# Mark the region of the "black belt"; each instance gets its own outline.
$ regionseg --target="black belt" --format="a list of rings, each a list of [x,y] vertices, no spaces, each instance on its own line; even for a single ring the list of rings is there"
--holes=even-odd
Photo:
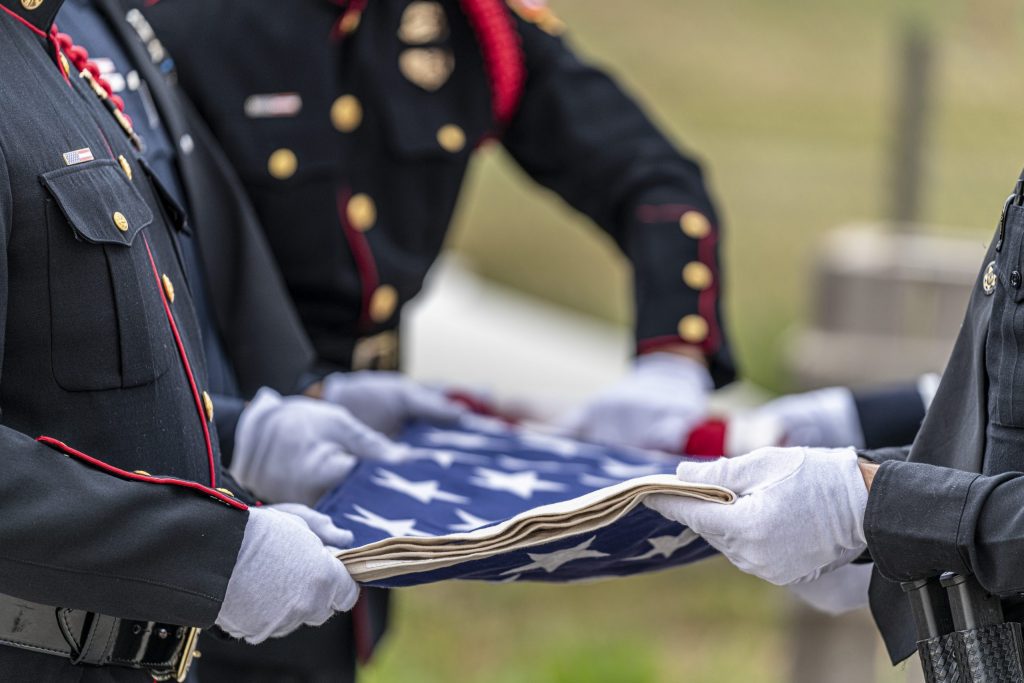
[[[192,661],[199,654],[195,649],[199,629],[158,623],[122,619],[76,610],[45,606],[0,594],[0,644],[66,658],[73,664],[122,667],[146,670],[157,681],[184,681]]]

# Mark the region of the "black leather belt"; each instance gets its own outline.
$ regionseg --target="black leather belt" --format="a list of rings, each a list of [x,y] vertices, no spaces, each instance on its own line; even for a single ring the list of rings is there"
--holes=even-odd
[[[0,644],[66,658],[73,664],[122,667],[146,670],[157,681],[184,681],[192,661],[199,653],[195,650],[199,629],[151,622],[127,620],[76,610],[46,606],[0,594]]]

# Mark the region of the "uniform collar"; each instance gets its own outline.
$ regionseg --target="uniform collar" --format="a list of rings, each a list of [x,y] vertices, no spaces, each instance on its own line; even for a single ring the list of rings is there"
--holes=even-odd
[[[48,33],[64,0],[0,0],[0,7],[15,15],[32,27],[44,33]]]

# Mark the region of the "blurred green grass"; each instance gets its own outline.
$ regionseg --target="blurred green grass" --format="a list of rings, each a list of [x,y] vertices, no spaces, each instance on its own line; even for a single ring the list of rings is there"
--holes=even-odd
[[[612,70],[681,144],[702,158],[726,219],[727,309],[739,358],[746,377],[779,391],[787,386],[780,350],[785,330],[804,319],[811,298],[815,243],[827,229],[850,221],[882,219],[888,199],[886,188],[900,26],[909,18],[923,18],[937,39],[936,105],[929,138],[925,219],[941,228],[966,228],[985,241],[1024,158],[1019,132],[1024,121],[1024,92],[1018,75],[1024,60],[1023,7],[1012,0],[863,0],[851,4],[805,0],[645,0],[631,4],[606,0],[555,0],[579,50]],[[788,677],[785,593],[742,575],[719,560],[691,568],[627,581],[570,586],[448,584],[399,592],[395,632],[366,676],[366,683],[633,683],[750,681],[780,683]],[[627,325],[629,269],[603,237],[546,192],[540,192],[496,149],[478,160],[462,202],[452,245],[483,275],[535,295]],[[877,662],[885,681],[903,680],[903,674]]]

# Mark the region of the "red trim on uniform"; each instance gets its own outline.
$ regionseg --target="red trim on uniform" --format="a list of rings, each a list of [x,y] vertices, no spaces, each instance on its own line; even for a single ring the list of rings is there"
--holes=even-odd
[[[333,26],[330,35],[331,41],[338,41],[346,37],[346,33],[343,29],[350,15],[356,14],[360,14],[364,11],[369,0],[331,0],[332,3],[345,8],[342,14]]]
[[[363,595],[357,601],[352,610],[353,630],[357,659],[362,666],[368,664],[372,657],[374,649],[374,644],[372,640],[372,626],[368,603]]]
[[[706,237],[698,241],[698,259],[708,267],[712,275],[712,285],[699,293],[698,304],[698,311],[709,324],[709,333],[707,338],[701,345],[710,355],[718,350],[721,342],[721,336],[717,316],[716,306],[719,290],[719,273],[715,259],[715,250],[718,239],[717,231],[712,229],[711,233]]]
[[[460,0],[461,7],[477,36],[490,86],[492,111],[497,127],[503,130],[511,121],[517,111],[524,92],[526,77],[525,55],[522,48],[521,39],[509,10],[502,0]]]
[[[371,322],[369,312],[371,298],[379,283],[379,274],[373,254],[365,235],[350,225],[347,216],[347,207],[352,195],[351,190],[345,187],[337,192],[337,208],[340,224],[354,260],[361,285],[361,300],[360,325],[369,326]]]
[[[641,340],[637,342],[637,354],[640,355],[657,352],[667,347],[680,346],[684,346],[692,348],[704,353],[703,347],[686,342],[676,335],[664,335]]]
[[[216,467],[212,444],[204,405],[200,396],[186,352],[173,315],[166,297],[166,293],[160,279],[159,273],[147,239],[143,234],[143,240],[152,268],[157,288],[160,294],[164,309],[189,383],[200,420],[208,458],[210,483],[210,487],[216,487]]]
[[[722,457],[725,451],[725,443],[727,424],[723,419],[710,419],[693,428],[687,437],[682,450],[683,455],[698,457],[710,457],[715,458]]]
[[[699,348],[708,356],[719,350],[722,337],[716,309],[716,305],[720,290],[719,271],[715,257],[715,250],[718,240],[718,230],[715,224],[711,222],[711,230],[707,236],[696,241],[698,252],[696,259],[708,267],[712,275],[712,283],[708,288],[698,293],[698,313],[708,322],[708,337],[698,345],[689,344],[676,335],[665,335],[639,341],[637,345],[638,354],[650,353],[664,347],[680,343]],[[634,214],[638,221],[645,224],[675,223],[688,211],[697,211],[706,217],[708,213],[697,207],[686,204],[667,204],[649,205],[645,204],[636,207]]]
[[[140,474],[136,472],[130,472],[104,462],[98,459],[83,453],[54,438],[46,436],[40,436],[36,440],[41,443],[98,468],[108,473],[130,480],[153,484],[175,486],[200,492],[239,510],[248,510],[248,506],[240,501],[212,488],[203,485],[197,482],[170,477],[164,477]]]
[[[47,38],[47,33],[37,27],[27,20],[8,8],[0,4],[0,9],[28,28],[42,38]]]

